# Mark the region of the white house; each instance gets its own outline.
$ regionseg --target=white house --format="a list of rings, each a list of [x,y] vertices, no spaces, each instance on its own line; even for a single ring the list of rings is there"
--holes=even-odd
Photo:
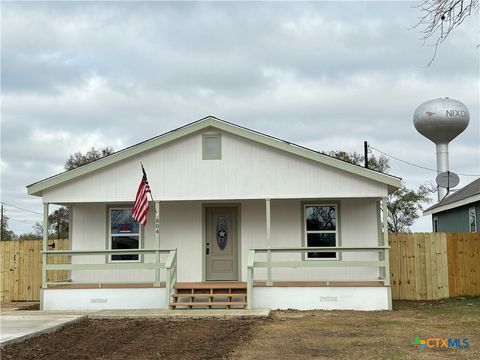
[[[73,170],[56,175],[28,186],[28,194],[43,197],[45,223],[50,203],[71,208],[70,238],[71,251],[48,250],[46,232],[44,236],[44,262],[41,306],[45,309],[180,308],[225,306],[254,308],[341,309],[376,310],[391,308],[388,261],[388,237],[381,225],[381,212],[386,210],[385,197],[400,186],[400,179],[341,161],[309,149],[211,117],[207,117]],[[141,226],[131,218],[131,209],[142,174],[140,160],[144,165],[153,196],[146,226]],[[48,270],[70,270],[70,280],[56,283],[48,281]],[[50,264],[45,260],[59,255],[68,256],[69,264]]]

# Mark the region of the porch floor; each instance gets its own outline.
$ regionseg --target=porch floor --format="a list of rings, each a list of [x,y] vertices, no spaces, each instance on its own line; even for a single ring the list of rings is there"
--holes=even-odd
[[[385,286],[383,281],[274,281],[272,286],[275,287],[381,287]],[[153,283],[97,283],[79,284],[73,283],[71,284],[62,284],[49,286],[48,290],[63,289],[90,289],[103,288],[108,289],[151,288],[155,287]],[[241,289],[246,287],[246,282],[234,281],[229,282],[221,281],[212,281],[208,282],[177,282],[174,288],[181,289],[201,288],[210,289],[218,288],[219,289],[227,287],[234,289],[235,288]],[[254,287],[267,287],[266,282],[264,281],[254,281]],[[165,283],[161,282],[159,288],[165,288]]]
[[[77,283],[68,284],[50,285],[47,290],[54,290],[77,289],[96,289],[100,288],[111,289],[120,289],[143,288],[155,288],[154,283],[80,283],[82,284]],[[160,288],[165,288],[165,283],[160,283]]]
[[[285,282],[274,281],[272,284],[273,287],[385,287],[383,281],[283,281]],[[267,287],[266,282],[264,281],[254,281],[254,287]]]

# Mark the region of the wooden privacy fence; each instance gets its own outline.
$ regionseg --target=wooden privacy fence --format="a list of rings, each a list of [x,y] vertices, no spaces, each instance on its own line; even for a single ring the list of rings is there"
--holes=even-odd
[[[1,302],[5,303],[13,301],[34,301],[39,300],[40,296],[42,265],[42,258],[41,254],[42,246],[42,240],[20,240],[18,241],[0,241],[0,248],[1,259],[0,268],[0,284]],[[68,271],[49,271],[48,276],[50,281],[55,280],[66,280],[69,276]],[[68,249],[68,240],[49,240],[49,245],[55,244],[55,249]],[[48,259],[54,263],[64,263],[68,261],[67,257],[58,257],[58,259]]]
[[[390,249],[390,273],[392,293],[392,300],[433,300],[458,296],[480,296],[480,233],[411,233],[389,234]]]

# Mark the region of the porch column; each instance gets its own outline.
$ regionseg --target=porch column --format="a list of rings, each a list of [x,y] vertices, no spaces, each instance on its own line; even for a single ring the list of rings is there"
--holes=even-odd
[[[155,252],[155,261],[156,265],[160,265],[160,237],[159,226],[160,228],[159,219],[160,203],[159,201],[155,201],[155,249],[157,249]],[[154,286],[159,288],[160,284],[160,268],[156,268],[155,271],[155,279]]]
[[[48,250],[48,219],[49,207],[49,203],[44,203],[43,216],[43,234],[42,251],[43,249],[42,258],[42,289],[46,289],[47,287],[47,272],[45,268],[46,268],[47,260],[47,254],[44,252]]]
[[[388,305],[390,311],[392,308],[392,300],[390,282],[389,256],[389,249],[385,249],[384,254],[385,268],[384,285],[388,287],[387,292],[388,290]],[[388,216],[387,197],[384,197],[382,201],[383,211],[383,246],[389,246],[388,231]]]
[[[376,202],[377,220],[377,237],[378,241],[377,242],[378,246],[384,246],[384,241],[382,216],[383,210],[382,206],[383,202],[382,200],[377,200]],[[385,278],[385,268],[380,266],[379,271],[379,275],[381,278]],[[380,261],[384,261],[385,257],[385,253],[383,252],[379,252],[378,255],[378,260]]]
[[[270,204],[271,200],[270,199],[266,199],[266,245],[267,249],[271,249],[271,208]],[[273,285],[272,278],[271,257],[271,250],[267,250],[267,286],[271,286]]]

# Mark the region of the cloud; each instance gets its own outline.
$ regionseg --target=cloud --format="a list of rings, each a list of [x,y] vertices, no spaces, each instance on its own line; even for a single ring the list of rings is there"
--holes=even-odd
[[[434,145],[417,133],[412,124],[413,110],[425,100],[445,96],[459,99],[469,107],[472,119],[468,130],[452,142],[450,163],[456,172],[480,174],[479,154],[480,150],[478,55],[478,23],[470,18],[443,43],[433,66],[427,67],[433,48],[420,46],[418,31],[409,29],[416,21],[418,13],[409,2],[320,2],[300,3],[238,2],[230,3],[182,2],[108,3],[2,3],[2,83],[2,198],[39,209],[39,199],[25,196],[25,186],[62,170],[65,161],[71,153],[109,145],[118,150],[203,117],[211,115],[318,150],[342,149],[361,152],[364,140],[394,156],[430,167],[435,167]],[[403,177],[409,186],[415,186],[435,176],[431,173],[392,160],[392,173]]]

